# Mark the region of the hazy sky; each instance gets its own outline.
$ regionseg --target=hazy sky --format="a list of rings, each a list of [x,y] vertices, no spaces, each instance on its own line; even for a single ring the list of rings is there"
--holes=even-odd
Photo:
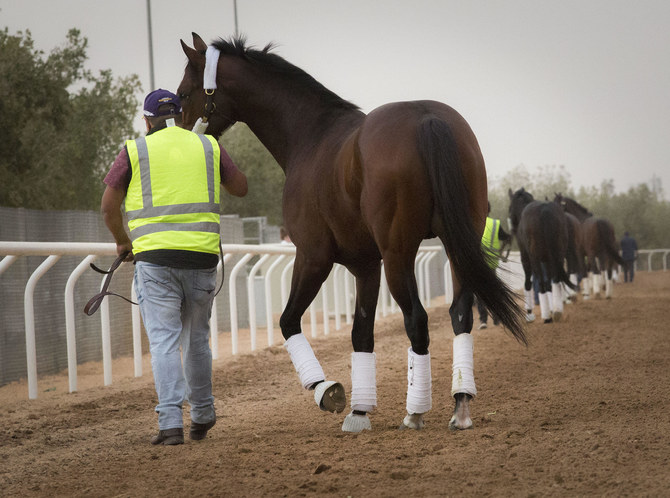
[[[599,186],[603,179],[613,179],[618,192],[658,176],[670,199],[670,0],[418,0],[406,1],[330,0],[237,0],[238,28],[258,48],[275,41],[275,52],[312,75],[325,86],[368,111],[389,101],[435,99],[453,106],[468,120],[480,142],[490,179],[496,179],[522,163],[533,173],[538,166],[565,165],[574,186]],[[150,87],[146,0],[0,0],[0,27],[8,27],[11,34],[29,28],[38,48],[46,52],[65,43],[67,29],[77,26],[89,40],[89,69],[111,69],[115,76],[139,74],[145,91]],[[179,43],[180,37],[190,45],[193,30],[207,42],[235,33],[233,0],[151,0],[155,85],[175,91],[182,77],[186,60]]]

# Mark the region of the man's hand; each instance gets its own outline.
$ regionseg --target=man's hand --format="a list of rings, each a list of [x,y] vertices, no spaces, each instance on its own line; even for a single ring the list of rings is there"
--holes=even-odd
[[[117,254],[119,256],[124,253],[128,253],[126,257],[123,261],[126,262],[131,262],[135,259],[132,250],[132,244],[129,242],[119,244],[118,242],[116,246]]]

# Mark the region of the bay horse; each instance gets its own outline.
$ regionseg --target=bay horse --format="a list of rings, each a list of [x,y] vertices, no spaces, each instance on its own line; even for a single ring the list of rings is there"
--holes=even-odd
[[[542,320],[546,323],[560,320],[563,312],[563,284],[573,289],[577,288],[570,280],[564,268],[564,263],[568,250],[568,223],[564,212],[556,203],[536,200],[523,187],[515,192],[508,190],[510,200],[509,215],[512,227],[512,234],[516,237],[520,252],[525,279],[524,286],[526,309],[526,320],[530,322],[535,320],[533,309],[534,299],[532,285],[533,278],[539,282],[539,296]]]
[[[373,329],[383,260],[388,287],[403,313],[405,329],[411,345],[408,351],[407,415],[400,426],[419,429],[424,425],[423,415],[432,407],[428,320],[419,298],[414,271],[415,257],[422,239],[439,236],[450,258],[454,284],[454,299],[449,311],[454,330],[452,388],[455,404],[450,429],[466,429],[472,426],[468,402],[476,395],[473,370],[472,314],[473,294],[479,297],[519,342],[526,343],[520,310],[511,291],[496,276],[485,261],[481,245],[487,210],[487,183],[484,162],[477,140],[466,121],[451,107],[431,100],[385,104],[367,115],[317,82],[314,78],[271,51],[271,44],[260,50],[246,46],[244,37],[217,40],[209,46],[194,32],[192,48],[180,41],[188,62],[177,92],[182,102],[184,128],[207,122],[207,132],[218,138],[233,122],[245,122],[284,170],[283,217],[296,251],[289,298],[279,322],[287,350],[303,387],[314,391],[314,400],[322,410],[341,413],[347,402],[342,383],[327,380],[322,368],[301,329],[301,318],[336,262],[345,266],[356,278],[355,314],[352,328],[351,409],[341,429],[350,433],[372,428],[368,415],[377,405],[376,364]]]
[[[622,265],[623,261],[618,252],[614,228],[609,220],[595,216],[586,208],[573,199],[558,193],[555,197],[554,201],[561,205],[566,212],[575,216],[581,224],[586,262],[585,270],[586,274],[583,288],[584,298],[588,299],[592,289],[594,297],[599,297],[602,285],[600,277],[601,271],[606,271],[605,286],[605,297],[608,299],[612,297],[612,273],[616,265]]]

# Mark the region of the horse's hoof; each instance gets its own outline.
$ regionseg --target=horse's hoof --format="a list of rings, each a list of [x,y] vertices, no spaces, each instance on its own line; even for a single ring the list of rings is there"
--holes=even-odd
[[[465,430],[472,429],[473,425],[472,421],[470,417],[465,418],[464,420],[458,420],[455,414],[451,419],[449,423],[449,429],[453,431],[460,430]]]
[[[536,317],[535,316],[533,313],[527,313],[525,318],[528,323],[530,323],[534,321]]]
[[[345,417],[342,427],[343,432],[357,433],[366,430],[371,430],[371,423],[369,418],[367,414],[363,415],[352,412]]]
[[[403,424],[399,427],[401,430],[407,428],[417,430],[421,430],[425,424],[423,418],[423,414],[409,414],[403,419]]]
[[[554,312],[553,315],[553,320],[557,322],[561,320],[562,316],[562,312]]]
[[[544,319],[544,323],[546,324],[553,323],[553,319],[551,318],[546,318],[548,319]]]
[[[334,412],[341,413],[344,409],[346,405],[346,396],[343,386],[339,382],[331,381],[325,381],[318,384],[315,389],[314,396],[315,401],[321,410],[333,413]]]

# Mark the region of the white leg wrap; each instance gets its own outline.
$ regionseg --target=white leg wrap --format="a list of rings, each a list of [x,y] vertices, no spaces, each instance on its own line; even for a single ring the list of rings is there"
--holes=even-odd
[[[284,344],[290,356],[297,373],[304,388],[308,389],[317,382],[325,380],[325,375],[320,364],[316,358],[310,345],[304,335],[301,333],[290,337]]]
[[[474,355],[473,338],[471,334],[467,333],[463,333],[454,337],[453,344],[452,386],[451,394],[466,393],[473,397],[477,396],[474,376]]]
[[[571,274],[569,278],[570,282],[576,286],[578,287],[578,278],[577,274]],[[565,289],[565,294],[569,297],[573,297],[576,293],[574,290],[566,286]]]
[[[431,373],[430,354],[422,355],[417,355],[410,347],[408,350],[408,384],[406,408],[408,414],[420,414],[428,412],[432,407],[432,382]]]
[[[530,310],[532,311],[534,307],[534,301],[533,290],[525,290],[524,288],[525,304],[525,308],[526,310]]]
[[[591,284],[592,278],[592,274],[590,271],[589,273],[583,280],[583,295],[587,298],[590,294]]]
[[[608,277],[605,282],[605,294],[606,298],[611,298],[612,296],[612,279],[608,279]]]
[[[376,353],[353,352],[351,356],[352,371],[351,372],[352,385],[351,398],[351,409],[359,411],[370,412],[377,406],[376,375]]]
[[[551,292],[553,303],[553,311],[555,312],[562,313],[564,308],[563,291],[563,284],[559,283],[552,283],[552,294]]]
[[[574,285],[578,287],[579,283],[578,275],[573,273],[573,274],[570,275],[570,282],[574,284]]]
[[[549,293],[540,293],[539,295],[541,314],[541,318],[544,320],[551,318],[551,309]]]
[[[598,296],[600,293],[600,275],[598,274],[593,274],[593,292],[594,296]]]

